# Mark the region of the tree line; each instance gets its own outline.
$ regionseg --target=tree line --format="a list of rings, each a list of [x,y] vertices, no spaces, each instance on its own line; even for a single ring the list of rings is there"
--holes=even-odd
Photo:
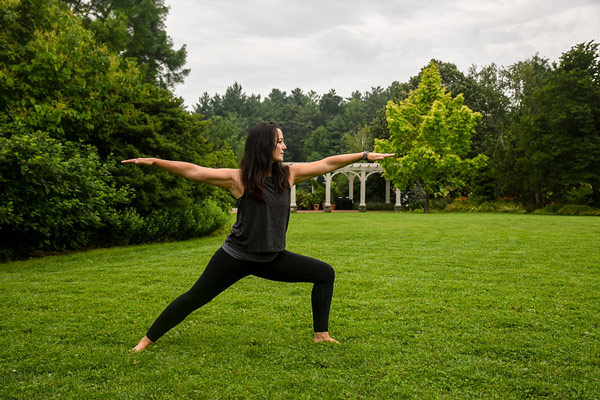
[[[451,198],[470,195],[479,202],[505,198],[516,198],[531,210],[552,203],[564,203],[600,206],[600,62],[598,44],[592,41],[575,45],[554,62],[537,55],[506,67],[493,64],[481,67],[473,66],[464,74],[453,63],[432,60],[441,78],[440,85],[448,94],[461,95],[466,106],[480,115],[469,141],[465,156],[471,158],[484,154],[488,163],[479,167],[464,185],[445,183],[428,189]],[[365,92],[356,91],[344,99],[333,89],[324,94],[295,89],[288,93],[274,88],[267,97],[245,93],[239,83],[234,83],[222,94],[202,94],[194,108],[194,112],[210,123],[205,133],[216,148],[232,149],[239,159],[247,129],[258,120],[275,120],[283,127],[288,146],[287,159],[293,161],[310,161],[341,152],[353,152],[373,149],[374,139],[390,139],[391,133],[386,109],[387,103],[401,104],[418,88],[427,66],[405,83],[394,82],[386,88],[375,87]],[[401,189],[410,189],[414,184],[422,188],[423,182],[406,180]]]

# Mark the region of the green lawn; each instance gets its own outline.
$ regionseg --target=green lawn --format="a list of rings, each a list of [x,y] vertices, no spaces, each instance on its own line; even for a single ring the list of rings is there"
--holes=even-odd
[[[514,398],[599,399],[600,391],[600,217],[579,217],[454,213],[420,214],[402,213],[293,214],[288,235],[288,249],[325,260],[334,266],[337,274],[329,329],[342,345],[312,345],[310,284],[284,284],[247,277],[191,316],[145,352],[136,355],[129,352],[166,304],[193,284],[225,235],[184,242],[90,251],[0,265],[0,377],[2,398],[89,398],[310,399],[409,399],[509,399]]]

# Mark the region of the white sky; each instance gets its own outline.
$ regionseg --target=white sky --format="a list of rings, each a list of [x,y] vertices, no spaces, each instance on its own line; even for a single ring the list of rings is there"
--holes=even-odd
[[[224,94],[227,87],[238,81],[246,94],[259,94],[265,98],[274,87],[289,93],[294,87],[323,94],[332,89],[346,97],[356,90],[364,92],[376,86],[387,87],[394,81],[405,82],[433,58],[453,63],[465,74],[471,65],[485,66],[494,63],[503,67],[529,58],[536,54],[554,61],[576,44],[593,40],[600,43],[600,0],[396,0],[238,0],[165,0],[170,9],[166,22],[168,35],[173,39],[176,49],[186,43],[188,52],[186,68],[191,68],[190,75],[175,90],[176,95],[183,97],[189,110],[204,92]]]

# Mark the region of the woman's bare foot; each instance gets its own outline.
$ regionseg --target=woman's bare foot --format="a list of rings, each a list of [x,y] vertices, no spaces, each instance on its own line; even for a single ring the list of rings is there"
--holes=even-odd
[[[336,339],[331,338],[328,332],[315,332],[314,341],[314,343],[327,342],[329,342],[339,344],[339,343]]]
[[[140,340],[140,341],[137,346],[136,346],[131,350],[137,352],[138,352],[142,351],[148,347],[152,342],[152,341],[145,336]]]

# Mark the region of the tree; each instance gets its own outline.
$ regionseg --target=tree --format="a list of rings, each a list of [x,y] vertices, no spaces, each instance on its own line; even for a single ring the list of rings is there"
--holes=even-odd
[[[372,149],[374,140],[369,126],[365,125],[358,128],[353,132],[349,132],[344,135],[344,150],[351,153],[360,152],[368,149]]]
[[[464,105],[463,96],[460,94],[454,98],[441,86],[441,77],[433,61],[428,68],[424,70],[418,88],[410,93],[407,99],[398,104],[390,101],[386,107],[386,115],[391,135],[389,139],[376,139],[376,151],[397,154],[382,162],[386,177],[392,181],[397,188],[408,189],[418,183],[422,184],[425,195],[425,211],[429,212],[429,202],[431,194],[442,194],[463,187],[475,169],[485,164],[487,157],[480,155],[472,159],[465,158],[470,148],[472,134],[480,114],[474,112]]]
[[[225,190],[210,186],[195,184],[157,169],[123,168],[115,159],[149,156],[184,160],[212,167],[229,167],[234,165],[232,152],[226,148],[218,151],[203,137],[208,123],[185,111],[181,101],[169,91],[145,82],[134,62],[125,60],[95,41],[94,35],[83,27],[80,20],[55,0],[23,0],[3,3],[0,9],[0,130],[2,153],[0,179],[3,195],[7,187],[17,190],[16,198],[26,192],[29,203],[10,201],[0,204],[1,234],[17,237],[9,232],[19,232],[46,242],[40,243],[27,242],[30,249],[55,249],[86,244],[104,245],[196,236],[225,223],[226,213],[232,202]],[[77,226],[77,233],[84,239],[67,242],[55,236],[58,232],[68,232],[69,226]],[[42,200],[51,194],[64,212],[48,213]],[[36,168],[49,176],[45,180],[48,186],[34,183]],[[129,197],[115,195],[131,189]]]
[[[424,66],[418,74],[410,78],[409,81],[404,83],[394,82],[388,87],[386,91],[381,93],[380,99],[385,99],[379,109],[375,110],[370,113],[372,119],[369,125],[374,137],[384,139],[389,137],[390,133],[386,118],[386,104],[389,99],[397,103],[406,99],[411,91],[417,88],[425,71],[431,63],[435,64],[441,77],[441,84],[448,91],[454,93],[463,93],[466,105],[473,109],[473,105],[474,101],[477,97],[477,86],[472,77],[466,76],[453,64],[432,59],[428,65]],[[374,88],[373,94],[378,93]]]
[[[524,158],[536,180],[538,194],[536,205],[540,206],[547,201],[562,201],[570,188],[584,185],[591,186],[594,204],[600,204],[600,54],[597,43],[591,42],[577,45],[561,56],[559,64],[553,64],[551,76],[542,87],[534,92],[533,97],[537,110],[527,121],[529,129],[524,133],[528,145],[524,149]]]
[[[304,148],[307,153],[306,161],[313,161],[318,160],[326,156],[323,152],[332,147],[330,135],[326,128],[322,126],[320,126],[312,132],[309,136],[305,138],[304,143]]]
[[[136,59],[141,72],[146,82],[155,83],[164,88],[171,88],[175,85],[182,82],[189,73],[189,69],[183,69],[187,56],[185,44],[179,50],[174,49],[174,43],[165,31],[165,22],[168,12],[168,7],[164,5],[164,0],[141,0],[137,1],[119,0],[63,0],[84,22],[84,26],[94,32],[96,40],[105,44],[112,50],[123,56]]]
[[[504,136],[505,153],[500,166],[501,173],[497,175],[502,192],[509,195],[518,195],[525,205],[534,203],[536,207],[541,207],[543,203],[543,183],[544,179],[539,168],[534,168],[533,163],[531,145],[536,136],[533,123],[540,111],[538,101],[535,95],[551,78],[551,65],[547,59],[535,55],[527,60],[518,62],[503,70],[502,75],[504,89],[510,101],[508,105],[508,112],[509,122]],[[495,161],[493,165],[498,165]]]
[[[344,100],[341,96],[337,95],[335,90],[331,89],[329,92],[321,96],[319,103],[320,111],[321,113],[322,123],[325,124],[336,116],[341,114],[343,111],[343,102]]]
[[[209,125],[204,134],[207,140],[213,144],[215,150],[231,149],[236,156],[238,166],[243,155],[245,142],[243,138],[245,133],[246,127],[243,123],[243,120],[234,115],[227,116],[229,117],[215,116],[209,120]]]

